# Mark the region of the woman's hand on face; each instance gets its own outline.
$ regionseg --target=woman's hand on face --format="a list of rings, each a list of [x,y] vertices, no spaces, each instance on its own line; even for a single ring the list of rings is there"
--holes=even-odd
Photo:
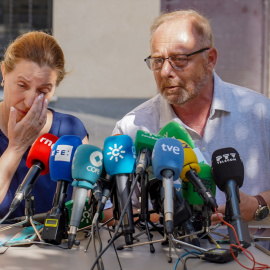
[[[17,151],[21,151],[24,153],[33,143],[37,138],[41,131],[45,125],[47,120],[47,107],[48,103],[47,99],[44,99],[44,95],[40,94],[34,101],[30,109],[22,120],[16,123],[17,110],[13,107],[11,107],[9,116],[8,129],[9,147],[14,147]]]

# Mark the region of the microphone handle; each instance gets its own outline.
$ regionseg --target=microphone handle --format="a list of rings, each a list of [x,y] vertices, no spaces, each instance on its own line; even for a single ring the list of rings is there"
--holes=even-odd
[[[44,164],[42,162],[38,161],[34,161],[34,163],[30,169],[29,170],[21,184],[18,188],[17,192],[22,192],[24,195],[24,197],[28,195],[31,191],[40,174],[44,168]],[[29,187],[30,185],[31,189],[30,191]]]
[[[75,226],[78,228],[80,224],[80,222],[84,208],[87,196],[88,190],[84,188],[77,187],[76,189],[74,201],[70,222],[70,226]]]
[[[173,225],[174,205],[174,193],[173,178],[173,174],[172,170],[167,169],[162,171],[163,180],[164,202],[164,214],[166,229],[168,234],[172,234],[173,233],[174,223]]]
[[[225,190],[226,198],[226,204],[227,212],[231,220],[234,220],[241,219],[240,206],[239,207],[240,199],[239,188],[235,181],[233,180],[228,180],[224,192]]]
[[[75,242],[76,235],[78,227],[79,227],[83,212],[85,203],[87,196],[88,191],[86,188],[82,188],[78,187],[76,189],[74,201],[70,222],[70,228],[68,236],[68,248],[72,248],[72,247]]]
[[[9,211],[13,212],[19,205],[26,196],[30,194],[32,190],[34,185],[43,169],[44,169],[44,165],[43,163],[39,161],[35,161],[31,168],[29,170],[21,184],[18,188],[16,192],[15,196],[10,206]]]
[[[137,160],[136,173],[142,175],[145,171],[150,165],[151,156],[151,152],[148,148],[144,148],[140,150],[139,153]]]
[[[52,208],[54,209],[60,207],[58,208],[63,209],[65,206],[65,200],[67,196],[67,191],[69,183],[68,181],[63,180],[59,180],[57,183],[56,191],[53,199],[53,203]]]
[[[240,204],[240,199],[239,188],[235,180],[228,180],[224,192],[225,190],[226,198],[226,205],[225,214],[229,216],[230,221],[229,222],[234,228],[236,232],[238,239],[240,243],[244,248],[248,248],[251,244],[251,240],[248,227],[248,224],[242,220],[241,216],[239,202]],[[232,244],[238,244],[233,231],[229,226],[228,228],[229,237],[231,245]]]
[[[122,213],[123,210],[127,200],[130,193],[130,175],[133,175],[131,174],[118,174],[116,175],[115,175],[117,195],[121,213]],[[130,200],[123,219],[123,230],[125,237],[127,246],[128,245],[133,244],[133,239],[131,234],[135,232],[134,227],[133,216],[132,205],[131,200]]]
[[[207,189],[197,174],[194,170],[190,169],[186,174],[186,178],[193,184],[193,186],[197,188],[197,191],[200,196],[206,205],[211,207],[212,211],[214,212],[217,207],[218,209],[218,206],[214,197],[211,191],[212,190]]]

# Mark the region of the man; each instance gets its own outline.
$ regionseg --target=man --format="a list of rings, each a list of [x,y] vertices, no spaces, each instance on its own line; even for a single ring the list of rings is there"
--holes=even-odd
[[[217,60],[217,51],[213,43],[212,31],[208,20],[198,13],[192,10],[184,10],[160,15],[154,22],[151,28],[150,47],[150,56],[144,60],[153,72],[159,94],[139,106],[130,112],[117,123],[113,133],[127,134],[134,139],[138,130],[142,130],[157,134],[161,128],[171,121],[175,121],[184,126],[191,136],[195,144],[203,154],[210,165],[212,154],[215,150],[227,147],[232,147],[236,149],[243,161],[245,169],[244,183],[240,191],[241,202],[240,207],[242,218],[246,221],[254,220],[256,211],[262,210],[255,195],[262,195],[259,198],[260,204],[270,203],[270,102],[266,97],[249,89],[223,82],[214,71]],[[225,214],[225,194],[217,189],[218,212]],[[218,221],[217,215],[212,215],[212,225]],[[257,211],[256,220],[260,219]]]

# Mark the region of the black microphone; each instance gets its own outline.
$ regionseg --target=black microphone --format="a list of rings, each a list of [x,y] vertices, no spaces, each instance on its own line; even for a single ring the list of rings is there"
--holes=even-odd
[[[212,156],[212,168],[214,180],[216,184],[221,191],[225,192],[226,198],[226,202],[225,217],[228,218],[229,223],[233,226],[237,234],[240,243],[245,249],[251,245],[251,240],[247,223],[242,220],[239,206],[240,200],[239,188],[243,185],[244,175],[244,166],[242,161],[237,151],[233,148],[224,148],[215,151]],[[228,227],[229,236],[231,244],[237,244],[237,242],[232,228]]]

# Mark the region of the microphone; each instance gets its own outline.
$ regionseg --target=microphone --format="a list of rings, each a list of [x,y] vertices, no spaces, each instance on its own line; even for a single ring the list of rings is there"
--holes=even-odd
[[[172,121],[167,124],[160,130],[158,134],[164,137],[166,137],[178,139],[185,141],[192,149],[195,148],[193,141],[191,137],[185,128],[180,124],[176,122]]]
[[[136,153],[135,147],[132,140],[130,136],[126,135],[119,135],[117,136],[111,136],[106,138],[104,142],[103,153],[104,151],[104,166],[107,173],[111,176],[115,176],[115,182],[118,202],[119,204],[119,208],[122,213],[128,197],[130,192],[130,183],[132,180],[135,169]],[[127,245],[132,244],[133,240],[132,234],[136,231],[134,230],[133,217],[132,204],[130,199],[124,218],[122,226],[125,239]]]
[[[67,196],[67,192],[69,183],[72,183],[73,179],[71,173],[71,169],[72,161],[75,151],[78,146],[82,144],[82,140],[78,136],[72,135],[65,135],[60,137],[53,147],[51,153],[49,160],[50,171],[50,175],[52,180],[57,182],[57,186],[52,205],[52,209],[48,212],[46,217],[42,234],[42,239],[46,242],[58,245],[60,244],[63,238],[67,238],[68,216],[68,211],[65,205],[65,200]]]
[[[158,134],[163,136],[166,137],[177,138],[175,139],[181,140],[185,142],[192,148],[196,155],[199,162],[200,163],[204,163],[208,164],[207,160],[205,158],[201,152],[199,148],[195,147],[194,143],[190,135],[184,127],[180,124],[176,122],[172,121],[173,122],[170,122],[161,129]]]
[[[134,143],[137,155],[136,168],[136,169],[135,173],[138,174],[143,175],[143,174],[150,165],[151,163],[151,157],[153,149],[155,144],[158,139],[162,138],[162,136],[147,132],[146,131],[138,130],[136,134],[135,141]]]
[[[229,223],[233,226],[237,234],[240,243],[245,249],[251,245],[251,241],[248,227],[247,223],[242,220],[239,205],[240,201],[239,188],[243,185],[244,175],[244,166],[238,152],[233,148],[224,148],[215,151],[212,155],[212,169],[215,183],[221,191],[225,192],[226,200],[225,217],[229,219]],[[237,242],[233,231],[229,226],[228,228],[229,236],[231,244],[237,244]]]
[[[198,164],[197,158],[195,153],[191,147],[185,142],[181,140],[180,141],[182,142],[184,151],[184,164],[183,169],[180,176],[183,181],[190,181],[197,190],[198,193],[202,199],[205,205],[210,207],[213,212],[215,211],[215,210],[218,206],[214,197],[210,189],[206,188],[206,187],[198,175],[200,171],[200,167]]]
[[[160,138],[156,143],[152,155],[152,166],[154,174],[156,178],[162,180],[163,184],[164,200],[164,210],[165,226],[168,233],[172,235],[174,226],[173,222],[174,206],[174,192],[173,181],[177,180],[180,176],[184,161],[184,151],[181,142],[175,139],[171,138]]]
[[[76,187],[74,202],[70,222],[70,228],[68,238],[68,248],[71,249],[75,241],[76,233],[80,223],[84,207],[87,196],[88,190],[92,190],[98,179],[101,174],[103,166],[103,157],[102,150],[96,146],[83,144],[78,147],[75,153],[72,164],[72,178],[75,180],[72,182],[72,186]]]
[[[183,198],[187,200],[190,205],[202,205],[205,203],[199,195],[194,186],[190,181],[183,181],[182,184],[181,189]],[[212,191],[213,196],[215,196],[216,192],[216,186],[213,178],[212,173],[211,167],[207,164],[201,163],[199,163],[200,171],[198,175],[205,187]]]
[[[209,228],[211,224],[211,218],[212,212],[209,207],[204,205],[204,202],[197,192],[197,190],[190,181],[182,181],[182,190],[181,188],[183,198],[185,198],[192,207],[192,222],[195,229],[196,227],[196,231],[200,231],[203,225],[204,228]],[[199,163],[200,171],[198,175],[205,187],[211,191],[214,197],[216,194],[216,186],[213,178],[212,173],[211,167],[207,164]]]
[[[29,169],[27,174],[15,193],[15,196],[11,204],[9,209],[9,213],[12,213],[19,205],[22,201],[24,199],[30,194],[40,174],[43,175],[47,174],[49,171],[49,158],[53,145],[58,139],[55,135],[47,133],[40,136],[34,143],[30,149],[27,157],[26,164]]]

